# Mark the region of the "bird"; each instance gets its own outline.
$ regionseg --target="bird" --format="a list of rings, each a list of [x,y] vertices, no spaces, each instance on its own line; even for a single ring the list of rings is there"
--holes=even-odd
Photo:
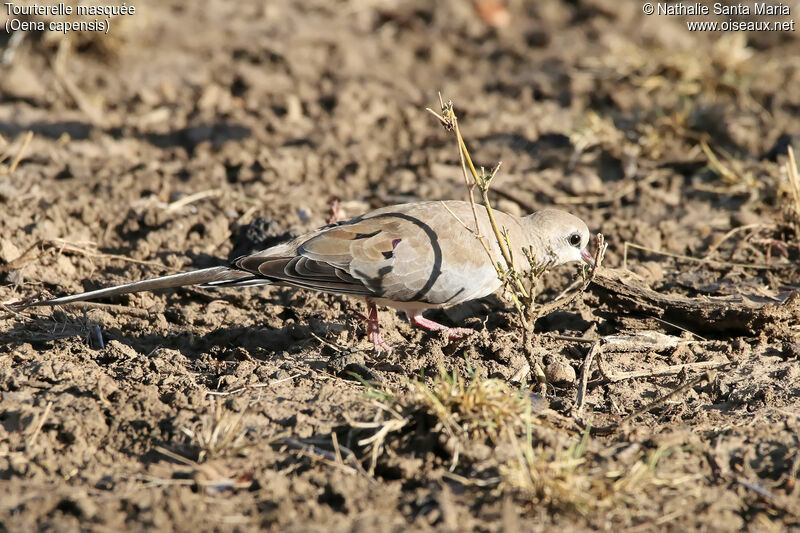
[[[404,312],[412,324],[429,331],[446,330],[451,340],[473,333],[471,329],[445,326],[423,316],[424,311],[433,308],[444,308],[490,295],[502,286],[495,264],[503,264],[502,251],[494,236],[488,210],[483,206],[465,201],[449,200],[416,202],[382,207],[348,220],[333,222],[285,242],[234,259],[230,264],[138,281],[67,296],[25,303],[17,307],[53,306],[126,294],[192,285],[208,288],[278,285],[365,298],[368,310],[367,323],[368,338],[379,352],[393,350],[380,334],[377,305],[387,306]],[[523,217],[492,210],[498,227],[507,233],[512,252],[529,249],[538,266],[548,268],[579,261],[592,265],[593,259],[587,248],[591,232],[580,218],[561,210],[546,208]],[[517,265],[524,271],[527,265]]]

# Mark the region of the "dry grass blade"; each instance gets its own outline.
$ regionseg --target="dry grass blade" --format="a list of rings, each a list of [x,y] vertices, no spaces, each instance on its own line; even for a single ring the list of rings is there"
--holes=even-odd
[[[449,374],[442,368],[430,387],[421,382],[415,382],[417,392],[423,405],[436,416],[449,433],[477,440],[489,440],[496,441],[507,428],[519,427],[526,407],[529,403],[521,391],[512,391],[506,382],[498,379],[481,379],[473,372],[468,380],[461,379],[457,373]]]
[[[18,269],[24,265],[49,253],[60,254],[66,252],[78,254],[93,259],[103,259],[116,260],[156,268],[163,271],[176,272],[180,271],[157,262],[134,259],[123,255],[103,253],[96,250],[96,243],[90,241],[74,242],[61,239],[42,239],[30,246],[17,258],[5,265],[0,265],[0,273]]]
[[[242,427],[242,420],[245,414],[246,410],[237,413],[229,410],[223,406],[221,402],[214,402],[214,411],[205,421],[201,421],[192,429],[182,427],[182,432],[190,438],[199,449],[197,462],[202,462],[207,458],[212,458],[236,453],[242,449],[246,429]]]
[[[371,463],[369,471],[374,472],[378,461],[390,449],[389,455],[416,452],[415,444],[434,435],[451,455],[452,467],[444,476],[468,488],[491,488],[516,499],[551,511],[588,516],[594,512],[607,512],[617,508],[640,508],[644,500],[649,502],[654,492],[672,488],[688,479],[686,475],[671,477],[658,475],[659,461],[674,449],[660,447],[654,450],[638,452],[634,455],[597,452],[590,438],[592,431],[588,428],[579,436],[537,424],[530,399],[520,391],[515,393],[505,381],[478,378],[473,372],[465,379],[440,369],[439,374],[426,383],[415,381],[412,393],[400,399],[385,393],[379,399],[370,393],[372,405],[378,408],[373,422],[349,422],[351,427],[371,431],[369,436],[358,441]],[[491,444],[493,448],[491,468],[478,467],[470,453],[476,443]],[[341,457],[334,451],[324,453],[331,464],[341,464]]]
[[[701,263],[721,267],[738,267],[759,270],[775,270],[785,268],[795,268],[793,263],[777,264],[741,263],[715,260],[711,259],[707,256],[703,258],[698,258],[659,250],[639,245],[625,240],[623,247],[623,268],[628,268],[627,263],[628,249],[632,248],[658,255],[671,258],[682,261]]]
[[[513,445],[516,458],[500,464],[500,489],[531,500],[534,504],[546,506],[549,510],[586,515],[595,512],[628,506],[641,508],[643,501],[648,501],[647,491],[660,491],[678,485],[686,480],[685,476],[673,478],[657,476],[659,460],[673,452],[672,448],[663,447],[638,455],[629,464],[588,453],[590,431],[586,429],[579,441],[547,447],[536,443],[532,436],[532,424],[529,416],[526,422],[526,434],[522,442],[513,432],[507,435]]]
[[[794,216],[793,223],[796,235],[800,236],[800,176],[798,172],[798,168],[793,149],[790,145],[788,148],[788,161],[786,164],[786,169],[794,204],[793,207]]]
[[[53,405],[53,401],[48,401],[48,402],[44,410],[39,416],[35,426],[33,430],[27,440],[27,446],[29,447],[35,442],[37,437],[45,423],[49,415]]]
[[[719,152],[726,161],[723,163],[721,159],[717,156],[707,143],[704,138],[700,143],[701,148],[708,160],[707,165],[710,170],[721,177],[723,181],[726,185],[737,186],[743,185],[748,190],[758,187],[758,183],[753,173],[743,169],[742,161],[737,161],[729,154],[720,149]]]
[[[370,473],[366,472],[352,450],[339,444],[338,439],[335,432],[331,432],[331,443],[334,451],[332,452],[306,442],[286,436],[277,439],[292,449],[298,450],[300,454],[310,458],[338,468],[348,473],[357,473],[369,481],[371,485],[376,485],[377,483]]]
[[[14,172],[24,156],[26,150],[33,138],[33,131],[28,131],[14,157],[8,167],[0,166],[0,175],[10,174]],[[9,154],[0,155],[0,164],[9,157]]]
[[[530,417],[527,422],[526,439],[521,443],[515,434],[509,432],[508,436],[516,453],[516,459],[500,466],[501,479],[501,488],[512,493],[518,493],[538,504],[542,504],[555,509],[560,509],[581,514],[586,514],[593,504],[591,497],[587,492],[589,477],[577,469],[586,461],[581,456],[584,443],[568,448],[555,449],[533,444]]]
[[[89,119],[93,125],[103,128],[108,126],[104,112],[101,106],[95,104],[74,81],[70,72],[69,66],[67,65],[70,41],[66,39],[60,41],[58,50],[53,59],[51,65],[53,73],[60,86],[64,91],[74,102],[77,106]]]
[[[413,411],[406,406],[394,405],[394,399],[387,395],[382,399],[372,402],[379,409],[374,422],[349,422],[351,426],[375,431],[373,435],[357,442],[359,446],[365,447],[370,457],[370,465],[368,471],[370,475],[374,474],[379,457],[384,450],[388,436],[405,428],[413,420]],[[389,420],[384,420],[384,414],[390,414]],[[406,411],[410,411],[407,415]]]
[[[660,397],[632,413],[626,417],[616,426],[616,430],[623,428],[629,423],[633,421],[640,416],[664,404],[671,399],[704,382],[712,383],[714,378],[714,374],[713,370],[708,370],[697,377],[666,394]]]
[[[175,211],[180,209],[193,203],[207,198],[220,196],[222,193],[222,189],[210,189],[208,190],[200,191],[183,197],[171,203],[166,206],[166,211]]]
[[[348,421],[351,427],[371,431],[370,435],[359,440],[357,444],[364,448],[370,458],[369,472],[373,472],[380,457],[387,447],[390,436],[402,431],[406,433],[422,427],[433,427],[432,431],[444,433],[452,446],[452,470],[458,463],[459,450],[469,441],[498,442],[507,430],[518,431],[523,427],[523,416],[530,403],[521,390],[515,392],[504,380],[479,378],[472,370],[469,379],[462,379],[456,373],[450,374],[442,369],[429,385],[419,380],[412,382],[413,394],[400,399],[370,387],[371,404],[378,409],[373,422]]]

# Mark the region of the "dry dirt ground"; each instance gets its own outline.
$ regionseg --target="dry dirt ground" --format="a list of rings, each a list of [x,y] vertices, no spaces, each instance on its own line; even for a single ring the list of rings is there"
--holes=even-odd
[[[364,304],[346,298],[278,288],[221,292],[191,289],[125,296],[88,305],[0,313],[0,530],[382,531],[419,530],[788,530],[800,528],[800,385],[798,305],[790,296],[800,285],[798,221],[785,166],[787,147],[800,138],[800,33],[689,33],[681,17],[643,17],[640,4],[598,0],[481,3],[383,0],[194,2],[140,0],[134,16],[114,18],[110,35],[29,33],[21,43],[0,32],[0,159],[0,302],[75,291],[221,263],[228,257],[324,224],[332,197],[340,198],[345,213],[417,199],[465,198],[455,140],[423,108],[436,105],[438,89],[455,101],[473,156],[485,167],[503,160],[494,195],[497,207],[515,214],[554,204],[570,210],[607,237],[606,275],[574,302],[538,321],[535,349],[551,376],[545,398],[512,381],[525,362],[514,313],[498,296],[430,316],[477,328],[479,333],[461,343],[418,332],[392,311],[381,312],[392,354],[374,354],[358,316]],[[563,267],[545,276],[540,301],[552,299],[571,283],[575,268]],[[471,402],[489,407],[474,420],[456,410]]]

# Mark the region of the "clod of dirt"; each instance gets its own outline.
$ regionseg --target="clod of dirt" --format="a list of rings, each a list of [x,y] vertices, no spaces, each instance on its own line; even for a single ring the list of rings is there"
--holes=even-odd
[[[334,355],[328,362],[326,369],[331,373],[343,379],[359,380],[359,378],[373,383],[382,383],[383,381],[379,375],[365,366],[365,358],[363,352],[354,352],[343,355],[339,354]]]
[[[284,230],[277,222],[271,219],[259,217],[253,220],[251,223],[241,227],[233,233],[231,240],[233,244],[233,248],[228,259],[233,260],[244,255],[268,248],[284,241],[288,240],[294,236],[294,232]]]
[[[4,264],[10,263],[19,257],[21,253],[18,248],[11,241],[7,239],[0,239],[0,262]]]
[[[547,365],[544,370],[547,381],[559,385],[568,385],[573,384],[576,380],[576,373],[574,368],[570,365],[560,360],[556,360]]]

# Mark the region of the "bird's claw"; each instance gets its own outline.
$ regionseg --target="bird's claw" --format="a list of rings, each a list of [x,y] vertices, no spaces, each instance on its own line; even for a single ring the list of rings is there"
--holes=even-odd
[[[368,338],[373,344],[375,348],[379,353],[383,351],[390,353],[393,351],[393,348],[387,343],[383,340],[382,336],[379,331],[370,331],[368,334]]]
[[[446,328],[449,340],[459,340],[476,332],[474,329],[462,327],[456,327],[454,328]]]

